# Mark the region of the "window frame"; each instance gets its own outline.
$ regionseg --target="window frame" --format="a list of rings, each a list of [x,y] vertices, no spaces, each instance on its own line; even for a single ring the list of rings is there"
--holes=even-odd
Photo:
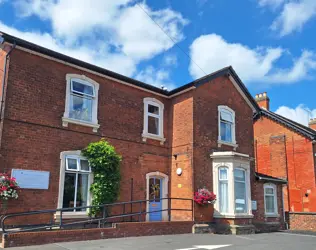
[[[143,102],[144,104],[144,117],[143,128],[142,137],[145,142],[148,138],[151,139],[157,140],[161,142],[162,145],[166,139],[164,137],[164,130],[163,126],[164,120],[164,104],[158,100],[154,98],[144,98]],[[153,134],[148,132],[149,117],[159,118],[158,119],[158,134]],[[155,114],[149,112],[148,109],[149,105],[153,106],[158,107],[159,111],[158,110],[159,115]]]
[[[65,151],[60,153],[60,172],[59,185],[58,202],[57,209],[63,208],[64,188],[65,177],[66,173],[72,173],[77,174],[81,173],[89,175],[88,176],[88,187],[90,187],[93,182],[93,174],[91,170],[91,167],[89,167],[89,171],[81,170],[80,169],[80,160],[87,160],[87,159],[81,156],[81,152],[82,151],[79,150],[75,151]],[[88,217],[88,209],[85,211],[75,211],[74,207],[74,211],[71,211],[63,212],[63,217],[66,218],[84,218]],[[68,161],[68,159],[77,159],[77,164],[79,164],[79,170],[69,169],[67,169]],[[88,206],[92,204],[92,195],[90,191],[88,191],[87,202],[87,206]],[[60,213],[56,212],[55,216],[58,220],[59,219]]]
[[[264,206],[265,216],[268,217],[272,217],[279,216],[278,209],[277,192],[277,186],[275,184],[271,183],[265,183],[264,186]],[[274,212],[267,212],[266,205],[266,195],[269,196],[273,196],[274,206]],[[272,188],[273,190],[273,195],[269,194],[266,194],[266,189],[269,189],[267,188]]]
[[[234,177],[233,175],[234,187],[234,201],[235,213],[238,214],[244,214],[248,212],[246,211],[245,213],[245,211],[241,212],[242,213],[237,212],[236,207],[236,193],[235,182],[244,183],[245,187],[245,206],[247,211],[247,209],[248,205],[247,194],[247,172],[244,168],[236,167],[236,169],[235,167],[233,171]],[[245,172],[244,173],[245,178],[244,181],[236,181],[235,178],[235,171],[238,170]]]
[[[220,166],[218,169],[218,196],[219,194],[220,187],[221,181],[223,184],[223,182],[227,183],[227,194],[228,202],[227,211],[223,212],[224,211],[220,211],[221,206],[220,203],[221,199],[219,196],[219,204],[218,209],[220,213],[228,213],[230,208],[229,195],[229,191],[230,187],[229,182],[229,168],[225,166]],[[224,169],[227,171],[227,179],[220,179],[220,170],[221,170]]]
[[[93,132],[97,132],[97,131],[100,126],[97,119],[98,113],[98,100],[99,84],[93,80],[83,75],[73,74],[66,74],[66,88],[65,109],[64,114],[62,118],[62,122],[64,127],[68,127],[68,123],[72,123],[84,126],[91,127],[93,130]],[[70,117],[71,101],[72,96],[77,96],[86,98],[92,100],[91,121],[84,120],[72,118]],[[82,93],[74,90],[73,87],[73,81],[93,87],[93,95],[87,94]]]
[[[218,146],[221,146],[222,144],[232,146],[233,146],[235,150],[238,146],[236,140],[236,126],[235,115],[235,111],[228,107],[229,106],[219,105],[218,108]],[[232,141],[226,141],[222,140],[221,135],[221,121],[222,123],[221,117],[221,113],[224,112],[231,114],[232,118],[231,129],[231,137]],[[225,123],[230,123],[227,121],[222,121]]]

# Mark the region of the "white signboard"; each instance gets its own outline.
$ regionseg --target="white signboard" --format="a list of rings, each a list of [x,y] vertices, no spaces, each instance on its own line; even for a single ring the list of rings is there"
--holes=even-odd
[[[44,171],[27,170],[17,169],[12,169],[12,177],[15,177],[17,182],[20,187],[20,188],[31,189],[48,189],[49,185],[49,178],[50,172]]]
[[[257,210],[257,201],[251,201],[252,206],[252,210]]]

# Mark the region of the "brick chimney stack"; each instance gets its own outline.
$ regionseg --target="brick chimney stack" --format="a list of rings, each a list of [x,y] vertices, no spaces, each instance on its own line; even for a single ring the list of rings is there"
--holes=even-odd
[[[269,105],[270,100],[268,96],[267,97],[267,92],[263,92],[265,93],[256,94],[255,99],[258,104],[261,108],[263,108],[267,110],[269,110],[270,106]]]
[[[316,118],[312,118],[314,119],[310,119],[309,123],[309,127],[315,130],[316,130]]]

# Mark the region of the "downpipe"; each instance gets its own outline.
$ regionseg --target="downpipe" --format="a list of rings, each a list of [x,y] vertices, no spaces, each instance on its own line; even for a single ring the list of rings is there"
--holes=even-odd
[[[5,85],[7,76],[7,72],[8,60],[10,55],[15,48],[16,47],[16,43],[14,42],[13,46],[11,48],[8,52],[5,58],[4,62],[4,66],[2,82],[2,88],[0,106],[0,149],[1,147],[2,131],[1,127],[2,127],[3,118],[2,117],[4,113],[4,105],[5,99],[4,101],[5,91]]]

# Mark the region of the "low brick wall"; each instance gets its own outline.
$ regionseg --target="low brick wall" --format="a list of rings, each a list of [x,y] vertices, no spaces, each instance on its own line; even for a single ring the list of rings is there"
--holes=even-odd
[[[316,213],[304,212],[290,212],[288,215],[289,225],[289,229],[292,230],[299,230],[316,231]]]
[[[58,242],[81,241],[126,237],[141,236],[159,235],[176,234],[192,233],[192,227],[194,223],[190,221],[178,221],[176,222],[134,222],[114,224],[113,228],[91,229],[65,230],[31,232],[15,233],[4,235],[2,237],[2,248],[11,247],[33,245],[38,245]]]

